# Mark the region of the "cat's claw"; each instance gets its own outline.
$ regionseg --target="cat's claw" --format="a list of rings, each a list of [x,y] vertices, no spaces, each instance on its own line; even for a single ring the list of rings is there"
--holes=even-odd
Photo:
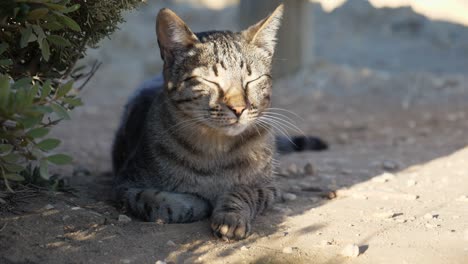
[[[211,227],[215,236],[222,239],[226,241],[233,240],[241,240],[245,238],[250,235],[251,227],[250,221],[238,213],[228,212],[226,213],[218,213],[213,216],[211,222]]]

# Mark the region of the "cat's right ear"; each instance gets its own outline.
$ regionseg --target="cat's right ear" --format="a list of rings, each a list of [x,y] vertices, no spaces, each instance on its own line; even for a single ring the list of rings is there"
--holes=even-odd
[[[158,42],[160,48],[161,54],[162,59],[166,61],[172,57],[175,52],[185,50],[191,47],[199,41],[195,34],[191,31],[182,19],[175,14],[172,10],[166,8],[162,8],[159,12],[157,16],[156,23],[156,31]]]

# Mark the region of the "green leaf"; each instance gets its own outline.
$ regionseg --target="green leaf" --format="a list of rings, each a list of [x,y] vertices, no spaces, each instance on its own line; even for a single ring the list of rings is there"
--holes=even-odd
[[[40,162],[40,166],[39,171],[42,178],[48,180],[50,177],[48,169],[48,160],[46,159],[42,159]]]
[[[32,29],[31,27],[27,27],[27,28],[21,30],[20,48],[22,48],[26,47],[28,43],[32,33]]]
[[[82,106],[83,104],[82,100],[80,99],[82,98],[64,98],[61,100],[71,106],[77,107],[78,106]]]
[[[32,138],[38,138],[43,137],[48,134],[50,130],[47,128],[42,127],[40,128],[35,128],[30,130],[25,134],[28,136]]]
[[[38,25],[32,25],[32,27],[34,31],[37,35],[38,39],[42,39],[46,38],[46,35],[42,28]]]
[[[52,113],[53,111],[51,107],[43,105],[35,105],[31,107],[32,111],[39,112],[45,114]]]
[[[0,157],[3,161],[9,163],[13,163],[17,162],[17,161],[20,157],[21,156],[15,153],[11,153],[9,154],[8,154],[4,156]]]
[[[46,98],[50,93],[52,88],[51,84],[51,80],[49,78],[44,84],[42,88],[40,100],[42,100]]]
[[[70,156],[63,154],[57,154],[47,157],[47,158],[49,161],[57,165],[63,165],[68,164],[72,162],[72,158]]]
[[[16,181],[21,182],[19,181],[24,181],[25,179],[24,177],[18,174],[14,173],[8,173],[4,174],[4,177],[8,180]]]
[[[51,8],[52,9],[57,10],[61,11],[59,10],[64,10],[65,8],[66,7],[60,4],[50,3],[44,3],[44,5],[45,5]]]
[[[61,141],[57,139],[46,139],[36,144],[36,148],[37,147],[44,151],[49,151],[53,149],[54,149],[60,145]]]
[[[2,54],[6,51],[9,46],[6,42],[2,42],[1,44],[0,42],[0,55]]]
[[[0,66],[9,66],[13,64],[12,60],[10,59],[1,59],[0,62]]]
[[[13,146],[9,144],[0,144],[0,153],[9,153],[13,148]]]
[[[10,91],[9,75],[1,75],[0,73],[0,109],[4,109],[7,107]]]
[[[22,166],[17,164],[9,163],[5,163],[1,165],[6,169],[6,171],[15,173],[16,172],[20,172],[24,170],[25,168]]]
[[[70,13],[75,11],[79,9],[80,8],[80,4],[76,4],[74,5],[69,7],[61,11],[63,13]]]
[[[16,81],[11,87],[14,90],[24,87],[26,88],[24,89],[29,89],[31,87],[32,83],[32,78],[30,77],[25,77]]]
[[[51,35],[47,36],[47,39],[50,43],[55,45],[59,47],[66,47],[71,46],[71,43],[66,39],[60,36],[56,35]]]
[[[37,20],[42,18],[47,15],[47,13],[50,11],[46,8],[37,8],[28,13],[27,18],[30,20]]]
[[[58,16],[59,20],[65,25],[71,29],[75,31],[81,31],[81,29],[79,25],[71,18],[66,16]]]
[[[42,41],[42,45],[41,50],[42,56],[46,62],[47,61],[48,61],[50,57],[50,49],[49,44],[47,40],[47,39],[44,38]]]
[[[55,97],[56,98],[60,98],[64,96],[71,90],[73,85],[73,81],[70,81],[65,84],[59,87],[56,92]]]
[[[60,105],[55,103],[54,103],[50,105],[54,111],[59,117],[64,119],[69,120],[71,119],[66,109]]]
[[[62,24],[56,21],[48,21],[40,26],[51,31],[55,31],[63,29],[65,27]]]
[[[18,120],[23,127],[24,129],[28,129],[33,127],[37,125],[41,120],[42,122],[43,115],[41,114],[37,116],[32,116],[20,118]]]

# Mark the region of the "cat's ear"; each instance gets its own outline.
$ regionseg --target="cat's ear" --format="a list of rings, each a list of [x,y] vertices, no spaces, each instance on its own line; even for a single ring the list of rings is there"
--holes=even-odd
[[[156,23],[156,32],[159,46],[161,51],[161,55],[163,59],[166,59],[166,55],[174,53],[172,51],[183,50],[189,48],[199,41],[195,34],[191,31],[182,19],[175,14],[172,10],[166,8],[162,8],[159,12],[157,16]]]
[[[283,3],[277,7],[273,13],[264,19],[246,29],[247,30],[242,31],[242,34],[247,41],[259,47],[264,49],[273,54],[276,43],[277,37],[277,32],[280,26],[284,8]]]

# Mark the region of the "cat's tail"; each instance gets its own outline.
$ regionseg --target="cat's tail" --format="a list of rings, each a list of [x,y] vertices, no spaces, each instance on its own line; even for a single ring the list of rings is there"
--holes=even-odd
[[[309,136],[294,136],[290,138],[284,137],[276,137],[276,145],[278,152],[282,154],[294,152],[309,151],[322,151],[328,149],[328,143],[323,140],[317,137]]]

